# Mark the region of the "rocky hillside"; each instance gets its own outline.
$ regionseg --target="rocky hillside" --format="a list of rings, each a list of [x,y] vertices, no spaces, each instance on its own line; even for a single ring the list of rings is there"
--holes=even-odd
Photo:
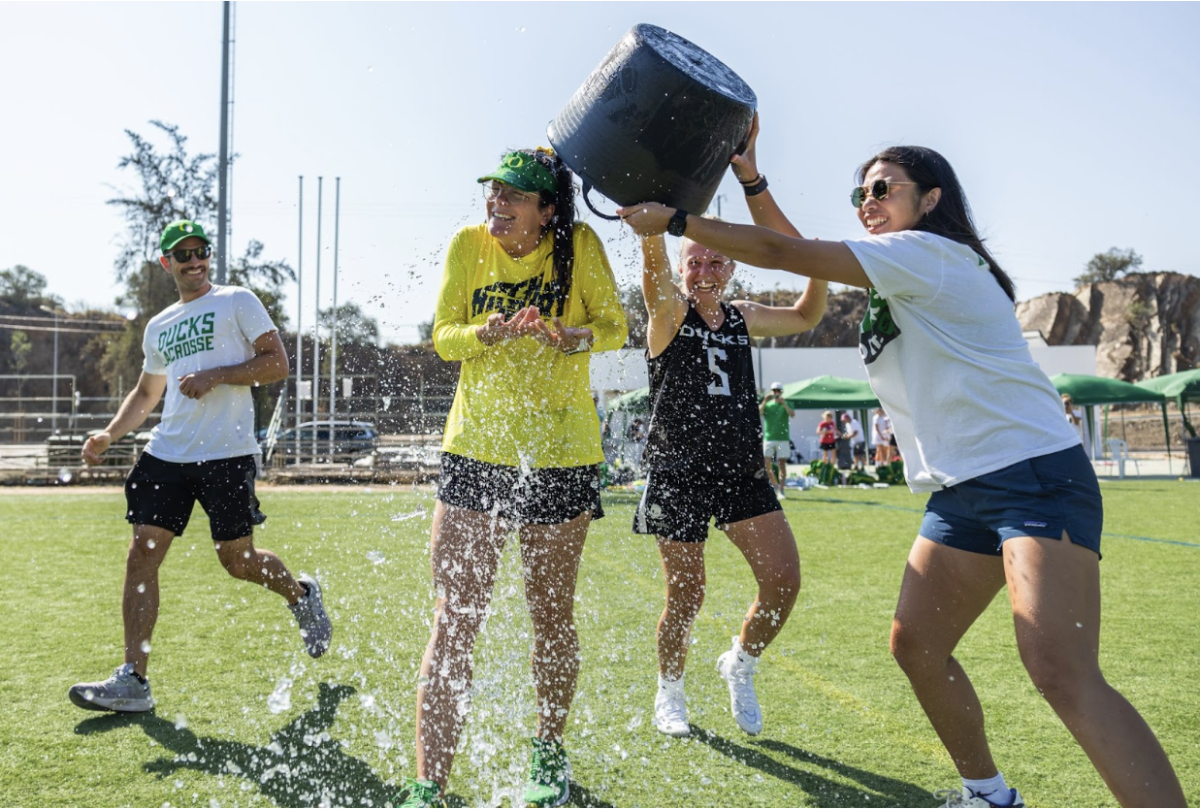
[[[1191,369],[1200,365],[1200,278],[1178,273],[1133,273],[1113,281],[1087,285],[1072,293],[1052,293],[1018,303],[1016,312],[1023,329],[1040,330],[1049,345],[1097,345],[1097,375],[1122,379],[1132,382],[1164,374]]]

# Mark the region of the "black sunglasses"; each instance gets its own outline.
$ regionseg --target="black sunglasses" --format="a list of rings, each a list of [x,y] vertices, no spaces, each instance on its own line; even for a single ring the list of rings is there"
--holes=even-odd
[[[914,182],[890,182],[886,180],[880,179],[875,181],[869,186],[854,187],[850,195],[851,201],[855,208],[861,208],[865,202],[868,195],[879,201],[885,200],[893,186],[914,185]]]
[[[204,245],[204,247],[183,249],[177,249],[169,252],[176,262],[181,264],[188,262],[193,255],[197,260],[201,260],[210,258],[212,254],[212,249],[210,245]]]

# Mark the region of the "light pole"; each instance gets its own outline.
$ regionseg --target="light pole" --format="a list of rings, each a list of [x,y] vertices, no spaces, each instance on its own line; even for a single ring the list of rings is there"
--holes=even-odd
[[[50,309],[44,306],[40,306],[41,310],[51,313],[54,318],[53,358],[52,379],[51,383],[52,389],[52,413],[51,424],[52,434],[57,434],[57,396],[58,374],[59,340],[59,318],[57,307]]]

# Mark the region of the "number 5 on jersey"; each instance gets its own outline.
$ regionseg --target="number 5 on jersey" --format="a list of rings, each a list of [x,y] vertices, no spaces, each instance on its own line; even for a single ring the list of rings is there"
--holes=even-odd
[[[724,349],[710,346],[707,350],[709,368],[716,378],[708,387],[708,394],[713,395],[731,396],[731,391],[728,374],[719,367],[718,360],[727,360],[727,354]]]

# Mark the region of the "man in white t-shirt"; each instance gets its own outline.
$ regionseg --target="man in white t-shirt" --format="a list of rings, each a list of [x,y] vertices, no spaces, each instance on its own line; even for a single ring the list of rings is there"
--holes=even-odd
[[[84,709],[129,712],[148,711],[155,705],[146,676],[151,636],[157,619],[159,600],[158,571],[174,538],[184,532],[197,499],[208,515],[218,560],[233,577],[266,587],[286,599],[297,621],[308,653],[315,658],[326,652],[332,635],[318,580],[305,574],[296,579],[275,553],[254,546],[252,527],[266,521],[254,492],[259,450],[255,437],[250,387],[286,379],[289,365],[282,339],[259,299],[246,288],[214,285],[209,280],[210,243],[200,225],[184,219],[167,226],[160,239],[162,268],[174,278],[180,298],[148,322],[143,341],[144,363],[140,379],[107,427],[86,440],[81,453],[88,464],[98,464],[112,442],[137,428],[166,394],[161,421],[126,481],[127,519],[134,527],[128,554],[123,596],[125,661],[108,680],[74,685],[69,692],[70,701]]]

